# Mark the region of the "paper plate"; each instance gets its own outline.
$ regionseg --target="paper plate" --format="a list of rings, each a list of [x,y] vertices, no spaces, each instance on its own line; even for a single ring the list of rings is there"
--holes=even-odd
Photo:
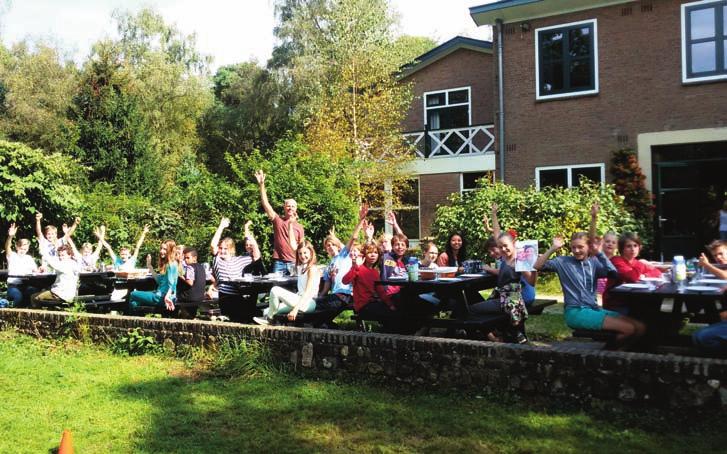
[[[712,278],[709,278],[705,279],[701,279],[696,283],[701,284],[727,284],[727,280],[721,279]]]
[[[620,288],[637,289],[649,289],[649,285],[645,284],[637,283],[626,283],[619,286]]]
[[[474,273],[472,274],[462,274],[458,277],[470,278],[481,277],[485,275],[484,273],[476,274],[478,273]]]
[[[721,291],[721,289],[717,287],[713,287],[696,285],[697,286],[687,286],[686,289],[690,291],[710,291],[712,292]]]

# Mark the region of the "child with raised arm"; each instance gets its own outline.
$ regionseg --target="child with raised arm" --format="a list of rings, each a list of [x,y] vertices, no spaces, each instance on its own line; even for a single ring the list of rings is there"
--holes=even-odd
[[[527,317],[527,309],[522,294],[521,283],[523,279],[531,285],[535,284],[536,273],[527,271],[519,272],[515,271],[515,264],[517,257],[517,253],[514,240],[509,233],[500,233],[498,239],[498,247],[502,255],[497,273],[497,282],[495,296],[480,303],[475,304],[470,307],[470,312],[475,314],[482,313],[494,313],[505,312],[510,318],[510,323],[506,332],[506,340],[515,343],[528,343],[524,328],[524,323]]]
[[[721,321],[700,329],[693,334],[692,338],[695,345],[699,348],[709,353],[723,356],[727,355],[727,309],[719,313]],[[717,265],[727,265],[727,241],[721,240],[715,240],[707,246]],[[704,270],[714,274],[716,278],[723,279],[727,279],[727,269],[722,269],[710,263],[705,254],[701,254],[699,260],[699,264]]]
[[[41,222],[43,216],[41,212],[37,212],[35,216],[36,222],[35,226],[37,238],[41,256],[49,255],[54,257],[56,254],[56,249],[60,246],[65,244],[68,237],[72,236],[80,222],[80,217],[76,217],[70,228],[64,228],[64,237],[58,238],[57,228],[52,225],[47,225],[42,229]]]
[[[352,300],[352,288],[350,284],[344,284],[342,280],[352,266],[352,260],[350,255],[355,239],[352,238],[347,245],[343,245],[341,241],[336,236],[334,228],[330,228],[329,234],[324,240],[324,247],[331,260],[330,264],[323,270],[323,286],[319,295],[320,307],[333,309],[337,309],[349,304]]]
[[[147,256],[146,264],[157,284],[157,289],[153,291],[132,291],[129,298],[129,308],[131,312],[135,312],[139,306],[165,307],[169,311],[174,311],[175,307],[176,293],[178,278],[178,263],[176,259],[176,244],[174,240],[165,240],[160,246],[158,261],[159,272],[157,272],[153,266],[151,256]]]
[[[81,266],[83,272],[91,272],[97,269],[98,262],[103,244],[103,239],[105,235],[105,226],[101,226],[100,228],[94,228],[94,234],[98,240],[95,251],[92,244],[88,242],[82,244],[80,252],[77,256],[77,260]]]
[[[309,313],[314,311],[316,307],[315,298],[318,294],[321,276],[320,271],[316,265],[316,255],[312,243],[304,239],[297,249],[297,294],[282,287],[275,286],[271,290],[269,296],[269,307],[263,311],[263,317],[254,317],[253,319],[257,324],[269,325],[277,314],[288,314],[287,318],[291,321],[295,320],[299,312]]]
[[[392,317],[395,309],[383,287],[375,283],[380,277],[380,271],[378,267],[380,255],[378,246],[373,242],[367,242],[362,249],[362,255],[352,260],[351,269],[341,278],[344,284],[352,286],[354,307],[355,312],[367,318],[380,320]],[[353,232],[348,245],[353,245],[357,239],[360,231],[366,221],[366,215],[369,209],[364,203],[359,212],[359,222]]]
[[[564,295],[566,324],[573,329],[598,330],[609,330],[618,332],[615,341],[611,348],[622,349],[629,347],[645,333],[645,327],[641,322],[613,311],[605,310],[598,306],[596,298],[596,282],[598,278],[604,277],[617,276],[617,271],[600,249],[600,243],[589,239],[588,233],[576,231],[571,238],[570,247],[572,255],[548,258],[564,246],[561,237],[554,237],[550,250],[539,256],[534,266],[536,270],[554,271],[558,274]]]
[[[255,177],[259,186],[262,207],[273,224],[274,237],[273,266],[273,272],[280,272],[288,275],[288,265],[296,262],[296,254],[297,246],[303,239],[305,235],[302,225],[298,223],[297,208],[297,202],[293,199],[286,199],[284,202],[282,217],[278,215],[268,201],[267,192],[265,187],[266,175],[262,170],[255,171]]]
[[[118,258],[111,246],[102,238],[102,243],[108,252],[113,264],[114,268],[123,271],[130,271],[135,269],[137,264],[138,256],[141,247],[149,230],[149,225],[145,224],[143,229],[135,246],[133,253],[131,251],[128,247],[124,247],[120,248]],[[101,228],[106,229],[103,225]]]
[[[71,303],[76,298],[80,271],[80,266],[73,258],[73,251],[70,245],[66,244],[58,247],[55,251],[57,255],[50,255],[50,251],[46,251],[43,259],[56,273],[56,279],[50,290],[43,291],[32,296],[31,301],[32,306],[36,308],[41,306],[45,303],[52,303],[62,302]]]
[[[12,307],[24,307],[29,305],[30,301],[30,296],[39,290],[23,283],[23,279],[11,276],[19,276],[31,274],[40,271],[33,257],[28,254],[30,243],[28,239],[22,238],[16,240],[15,245],[16,250],[12,251],[12,240],[15,236],[17,232],[16,224],[12,223],[8,230],[8,236],[5,243],[5,252],[8,265],[7,294],[8,299]]]
[[[237,322],[251,322],[255,311],[256,298],[247,298],[244,302],[237,286],[232,281],[243,276],[246,268],[262,258],[257,247],[257,243],[253,241],[252,255],[236,255],[235,241],[230,237],[221,238],[222,232],[230,226],[230,218],[223,217],[210,243],[210,248],[213,259],[212,266],[212,272],[215,282],[215,286],[218,291],[220,309],[222,314]]]

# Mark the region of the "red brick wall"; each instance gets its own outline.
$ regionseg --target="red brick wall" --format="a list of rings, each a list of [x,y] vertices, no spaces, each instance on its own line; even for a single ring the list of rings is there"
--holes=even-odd
[[[414,98],[410,109],[402,127],[403,131],[424,130],[423,103],[422,93],[466,86],[471,86],[471,116],[472,124],[483,124],[492,123],[494,114],[493,105],[494,94],[493,89],[493,80],[494,70],[492,54],[483,53],[467,49],[460,49],[404,79],[405,82],[412,82]]]
[[[460,173],[447,173],[446,174],[420,175],[420,221],[421,239],[430,236],[431,228],[431,224],[435,217],[437,204],[448,204],[447,197],[452,193],[460,191]]]
[[[726,126],[727,122],[727,82],[692,85],[682,85],[680,4],[687,1],[669,0],[656,0],[652,2],[636,2],[530,21],[530,32],[522,32],[519,24],[506,24],[515,31],[504,36],[506,137],[506,182],[520,186],[534,185],[534,170],[536,166],[605,162],[608,167],[611,151],[626,146],[636,149],[638,133]],[[585,97],[535,102],[535,34],[536,28],[597,18],[599,73],[599,94]],[[621,16],[622,8],[632,7],[632,15]],[[641,5],[652,5],[651,12],[642,12]]]

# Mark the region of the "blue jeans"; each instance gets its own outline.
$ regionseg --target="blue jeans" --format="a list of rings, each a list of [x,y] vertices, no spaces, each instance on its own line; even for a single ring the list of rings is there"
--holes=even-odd
[[[30,295],[39,291],[33,287],[25,286],[20,286],[9,284],[7,291],[7,298],[11,304],[11,307],[26,307],[30,305]]]
[[[289,264],[293,264],[294,266],[293,262],[288,262],[280,260],[274,260],[273,263],[273,267],[272,272],[275,273],[280,272],[285,276],[291,275],[288,271],[288,266]]]
[[[700,329],[693,334],[693,341],[696,346],[706,351],[713,353],[719,353],[723,354],[727,353],[727,321],[722,321]]]

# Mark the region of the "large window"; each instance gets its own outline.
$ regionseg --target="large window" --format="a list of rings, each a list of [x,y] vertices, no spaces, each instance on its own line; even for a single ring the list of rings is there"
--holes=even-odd
[[[537,167],[535,171],[536,187],[540,189],[547,187],[562,187],[569,188],[579,186],[582,177],[597,183],[603,184],[605,180],[605,165],[601,163],[599,164],[593,164],[562,166]]]
[[[598,93],[597,25],[595,19],[581,22],[572,23],[536,29],[535,33],[536,39],[535,47],[536,53],[536,98],[541,100]]]
[[[727,79],[727,0],[703,0],[682,5],[682,74],[683,82],[697,82],[723,79]]]
[[[424,93],[424,97],[425,123],[430,130],[459,128],[470,126],[470,87],[462,87],[448,90]]]

